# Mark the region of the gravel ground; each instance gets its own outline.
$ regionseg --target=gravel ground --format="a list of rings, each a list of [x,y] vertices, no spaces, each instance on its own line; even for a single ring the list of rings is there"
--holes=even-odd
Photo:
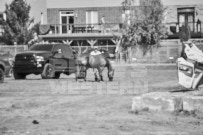
[[[91,70],[88,71],[87,82],[80,80],[80,82],[75,82],[74,75],[67,76],[63,75],[57,80],[42,80],[39,75],[29,75],[26,80],[15,80],[12,78],[6,78],[5,83],[0,84],[0,135],[96,135],[165,135],[203,135],[203,114],[199,112],[190,113],[188,112],[176,113],[160,112],[156,112],[145,110],[138,112],[131,112],[132,99],[135,95],[148,92],[157,91],[181,90],[182,88],[177,84],[176,67],[172,65],[165,66],[149,65],[139,65],[127,66],[115,65],[115,77],[113,82],[108,82],[106,75],[106,71],[104,71],[104,82],[93,82],[94,78]]]

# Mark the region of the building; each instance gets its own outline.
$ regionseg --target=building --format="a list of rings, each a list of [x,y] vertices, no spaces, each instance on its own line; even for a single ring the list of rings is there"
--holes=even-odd
[[[119,35],[120,24],[122,19],[122,15],[123,11],[121,6],[122,0],[100,1],[102,0],[87,0],[79,1],[81,0],[68,1],[62,0],[58,1],[50,0],[47,3],[47,21],[50,25],[51,31],[49,31],[49,34],[41,36],[44,40],[50,40],[54,41],[63,39],[67,41],[68,40],[71,45],[76,45],[80,44],[87,45],[104,45],[108,44],[111,45],[115,45],[116,41],[114,39],[115,35]],[[48,28],[46,28],[47,26],[42,26],[42,33],[47,33]],[[105,26],[101,25],[101,20],[104,16]]]
[[[72,45],[108,45],[114,45],[118,42],[115,39],[115,35],[119,36],[119,31],[122,25],[123,19],[128,12],[124,12],[122,8],[121,4],[124,0],[112,0],[110,1],[106,0],[100,1],[102,0],[76,0],[72,1],[60,0],[48,0],[47,3],[47,19],[48,25],[42,25],[41,28],[42,35],[41,36],[44,40],[55,41],[64,41]],[[167,0],[161,0],[166,8],[165,14],[165,18],[164,22],[168,28],[169,34],[169,38],[178,38],[178,34],[181,29],[182,23],[188,23],[192,32],[192,38],[201,38],[203,29],[202,28],[201,21],[203,21],[203,3],[198,0],[194,0],[191,5],[191,1],[187,0],[181,0],[177,1],[173,0],[170,2]],[[150,0],[135,0],[135,9],[140,7],[144,4],[142,3]],[[105,15],[105,31],[101,23],[101,18]]]
[[[202,4],[193,4],[187,5],[187,3],[185,3],[182,5],[166,5],[165,20],[166,25],[169,27],[171,33],[170,38],[178,38],[178,32],[180,31],[182,23],[188,23],[189,27],[190,27],[191,33],[192,38],[202,38],[203,36],[202,34],[203,30],[202,24],[203,18],[203,1]]]

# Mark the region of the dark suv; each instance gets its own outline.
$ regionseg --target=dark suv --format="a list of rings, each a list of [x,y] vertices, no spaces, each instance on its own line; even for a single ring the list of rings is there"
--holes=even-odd
[[[75,62],[75,57],[72,50],[68,45],[62,44],[37,44],[39,45],[34,45],[27,51],[16,55],[13,68],[13,74],[15,79],[25,79],[27,75],[31,74],[35,74],[36,75],[41,74],[42,78],[45,79],[52,78],[57,79],[59,78],[61,73],[68,75],[72,74],[70,73],[75,73],[76,69]]]
[[[1,51],[0,56],[0,82],[1,84],[4,80],[5,75],[7,77],[13,76],[12,75],[12,64],[13,56],[11,54],[7,53],[2,53]]]

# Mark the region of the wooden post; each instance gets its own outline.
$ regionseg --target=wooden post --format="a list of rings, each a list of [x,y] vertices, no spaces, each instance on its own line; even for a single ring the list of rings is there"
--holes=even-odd
[[[88,40],[87,41],[90,45],[92,49],[93,47],[97,41],[98,40]]]
[[[82,48],[81,48],[83,44],[83,41],[81,41],[81,44],[78,40],[77,42],[78,46],[78,54],[81,54],[82,52]]]
[[[70,46],[73,41],[74,40],[63,40],[63,43],[69,45]]]

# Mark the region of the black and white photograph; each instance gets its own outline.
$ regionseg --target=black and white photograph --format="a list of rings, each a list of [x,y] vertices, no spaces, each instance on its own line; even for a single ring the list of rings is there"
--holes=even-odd
[[[0,0],[0,135],[203,135],[203,11],[203,0],[197,0]]]

